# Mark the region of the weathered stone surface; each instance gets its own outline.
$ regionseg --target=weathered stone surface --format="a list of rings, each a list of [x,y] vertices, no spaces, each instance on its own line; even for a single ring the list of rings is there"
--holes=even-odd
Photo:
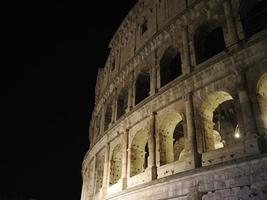
[[[224,199],[233,200],[244,199],[263,200],[267,199],[267,160],[266,156],[267,122],[267,41],[265,1],[235,0],[139,0],[123,21],[110,43],[111,50],[105,66],[98,71],[95,93],[95,108],[92,115],[89,128],[90,148],[84,159],[82,170],[83,182],[81,200],[123,199],[158,200],[168,199],[183,200],[207,200]],[[253,17],[261,15],[254,23],[248,24]],[[260,3],[258,14],[252,9]]]

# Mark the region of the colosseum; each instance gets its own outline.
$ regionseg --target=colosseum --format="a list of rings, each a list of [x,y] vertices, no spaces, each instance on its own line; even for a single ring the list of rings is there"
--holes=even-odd
[[[109,43],[110,53],[104,67],[99,69],[95,90],[95,107],[91,118],[89,130],[90,148],[84,159],[82,167],[83,184],[81,200],[196,200],[200,199],[207,200],[267,200],[267,48],[267,0],[139,0],[125,18]]]

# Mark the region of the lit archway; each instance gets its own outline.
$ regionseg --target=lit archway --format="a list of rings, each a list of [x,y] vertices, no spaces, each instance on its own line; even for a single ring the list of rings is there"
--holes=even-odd
[[[261,113],[261,117],[266,134],[267,132],[267,72],[261,76],[261,77],[257,85],[257,91],[259,104]]]
[[[148,143],[148,138],[147,133],[143,130],[141,130],[137,132],[134,137],[131,146],[131,161],[130,172],[130,176],[133,176],[143,172],[148,166],[148,158],[149,154]]]
[[[176,78],[182,74],[182,70],[181,65],[182,65],[181,60],[181,56],[177,49],[172,47],[169,47],[164,53],[160,61],[160,77],[161,87],[165,85]]]
[[[112,155],[112,157],[110,161],[110,180],[109,184],[112,185],[117,183],[121,177],[122,163],[122,148],[121,144],[118,144],[114,149]]]
[[[159,126],[160,149],[160,165],[168,164],[169,163],[182,159],[182,153],[184,149],[185,144],[184,133],[183,120],[180,114],[175,112],[171,113],[166,114],[168,115],[163,116],[163,118]]]
[[[249,0],[244,0],[241,2],[240,11],[240,15],[243,27],[246,37],[249,37],[267,28],[267,1],[265,0],[253,0],[255,1]]]
[[[240,135],[236,111],[233,98],[230,94],[224,91],[218,91],[209,95],[203,102],[200,108],[201,121],[202,125],[202,132],[204,136],[205,143],[205,147],[206,151],[214,150],[217,149],[222,148],[226,146],[235,144],[238,139],[239,139]]]
[[[222,26],[212,22],[208,22],[208,23],[203,24],[198,27],[194,35],[195,54],[196,58],[196,64],[199,64],[225,50],[225,42],[224,37],[223,30]]]

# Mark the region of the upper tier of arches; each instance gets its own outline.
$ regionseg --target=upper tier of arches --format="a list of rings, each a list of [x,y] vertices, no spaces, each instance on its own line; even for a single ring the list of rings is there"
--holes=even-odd
[[[111,125],[125,116],[129,111],[143,102],[148,98],[169,85],[176,80],[182,78],[189,73],[225,54],[236,44],[243,40],[252,38],[258,34],[264,32],[266,27],[265,17],[265,1],[259,0],[252,3],[246,0],[242,0],[240,4],[233,1],[216,1],[216,5],[210,6],[209,0],[205,0],[206,4],[196,3],[183,8],[188,12],[177,12],[175,18],[166,18],[167,22],[171,21],[173,26],[163,23],[153,35],[144,38],[139,52],[137,46],[131,57],[124,64],[122,60],[113,56],[115,46],[111,45],[112,49],[105,68],[99,71],[96,89],[96,106],[94,111],[93,118],[90,130],[94,130],[93,126],[98,126],[101,133],[100,125],[104,123],[104,131],[108,130]],[[200,9],[202,7],[209,10],[209,13],[196,13],[195,19],[187,15],[192,10]],[[257,21],[257,26],[253,26],[254,21],[248,17],[250,12],[257,19],[257,12],[263,20]],[[150,2],[145,0],[142,6],[143,12],[147,11]],[[118,55],[132,48],[128,48],[116,51]],[[149,16],[148,21],[153,17],[153,8]],[[131,26],[129,26],[123,30],[126,31],[131,30]],[[142,4],[140,0],[134,9]],[[128,41],[130,46],[135,46],[137,45]],[[151,44],[155,44],[153,49]],[[147,26],[150,26],[148,22]],[[157,45],[157,39],[159,44]]]

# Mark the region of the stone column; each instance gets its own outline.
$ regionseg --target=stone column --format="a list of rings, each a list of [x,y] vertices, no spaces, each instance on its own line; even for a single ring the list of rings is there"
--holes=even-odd
[[[188,93],[185,97],[186,110],[186,114],[187,132],[187,143],[186,154],[188,154],[190,159],[186,161],[188,162],[186,164],[188,167],[188,169],[192,169],[200,166],[201,161],[197,149],[197,144],[195,126],[194,119],[194,115],[193,98],[192,93]]]
[[[241,109],[244,125],[245,133],[247,136],[250,135],[256,135],[257,133],[255,120],[252,113],[252,107],[250,101],[250,99],[248,93],[246,78],[245,72],[241,71],[243,72],[239,72],[238,77],[238,95]]]
[[[132,81],[131,79],[132,86],[131,84],[132,90],[132,103],[131,101],[132,105],[132,109],[135,105],[135,92],[136,94],[135,88],[136,82],[135,77],[136,79],[135,74],[135,73],[136,72],[132,71]]]
[[[253,115],[252,108],[249,96],[247,87],[246,76],[244,71],[240,71],[237,75],[238,81],[238,94],[241,111],[243,121],[244,129],[244,137],[246,152],[248,154],[255,154],[259,152],[258,139],[257,131],[256,127],[256,123]]]
[[[131,177],[130,175],[131,171],[131,148],[130,143],[128,143],[127,156],[127,165],[128,163],[127,168],[127,179]]]
[[[133,75],[134,77],[134,72],[132,70],[130,80],[130,85],[128,91],[128,111],[132,110],[133,106],[133,88],[134,90],[133,86],[134,84],[133,80],[134,78]]]
[[[132,95],[133,93],[132,98],[132,109],[135,105],[135,102],[136,92],[135,88],[136,82],[134,79],[132,87]]]
[[[89,199],[88,200],[94,199],[93,198],[93,197],[95,189],[95,175],[96,161],[96,157],[95,155],[92,159],[92,161],[91,161],[89,162],[89,166],[90,168],[90,164],[91,162],[93,163],[92,165],[92,169],[89,168],[90,171],[89,173],[89,177],[87,177],[88,179],[88,186],[90,185],[89,183],[92,182],[92,188],[87,188],[88,194],[89,195],[85,195],[89,197]],[[91,177],[90,175],[91,173]]]
[[[112,116],[111,123],[115,123],[117,116],[117,89],[115,89],[115,93],[113,97],[111,98],[113,98],[112,103]]]
[[[226,23],[229,36],[230,40],[228,46],[232,46],[238,42],[238,36],[236,27],[232,10],[232,8],[230,0],[224,0],[223,4],[225,16],[226,16]]]
[[[88,186],[88,180],[89,176],[87,179],[86,175],[87,177],[88,175],[86,172],[85,175],[84,173],[82,178],[83,180],[82,191],[81,196],[81,200],[86,200],[87,198],[88,191],[87,188],[89,189]]]
[[[192,71],[190,55],[190,51],[188,31],[188,27],[187,25],[183,25],[182,28],[182,37],[183,51],[183,55],[182,68],[182,72],[183,74],[187,74],[191,72]]]
[[[154,95],[156,93],[157,89],[157,79],[156,68],[153,66],[151,69],[151,73],[150,78],[151,76],[150,81],[150,95]]]
[[[103,179],[103,183],[102,188],[103,188],[102,192],[103,191],[102,195],[103,197],[106,196],[107,192],[108,183],[109,183],[108,177],[109,171],[109,158],[110,144],[108,143],[105,148],[105,161],[104,166]]]
[[[160,167],[160,136],[158,131],[157,130],[157,121],[155,124],[155,134],[156,148],[156,166],[159,167]]]
[[[126,189],[127,187],[127,174],[128,160],[127,162],[128,156],[128,151],[127,153],[128,145],[128,134],[129,130],[127,129],[122,135],[122,144],[123,142],[122,147],[122,172],[121,176],[123,187],[122,189]]]
[[[92,178],[91,176],[92,181],[93,185],[92,183],[93,187],[91,189],[92,192],[89,193],[92,194],[88,196],[91,197],[88,199],[92,199],[94,195],[96,192],[95,193],[96,187],[95,188],[96,182],[96,177],[97,179],[96,174],[96,155],[94,155],[92,159],[93,164],[91,165],[93,166],[92,169]]]
[[[156,84],[157,92],[158,90],[161,86],[160,77],[160,66],[158,63],[155,67],[156,73]]]
[[[149,149],[149,161],[148,166],[150,170],[151,168],[151,176],[152,180],[156,179],[157,177],[156,157],[156,146],[155,129],[155,120],[156,112],[153,112],[151,118],[150,123],[150,127],[148,139]]]
[[[99,132],[101,136],[104,132],[105,120],[105,110],[103,105],[101,112],[100,110],[100,116],[101,114],[100,118],[101,116],[100,121],[101,119],[100,124],[100,132]]]

